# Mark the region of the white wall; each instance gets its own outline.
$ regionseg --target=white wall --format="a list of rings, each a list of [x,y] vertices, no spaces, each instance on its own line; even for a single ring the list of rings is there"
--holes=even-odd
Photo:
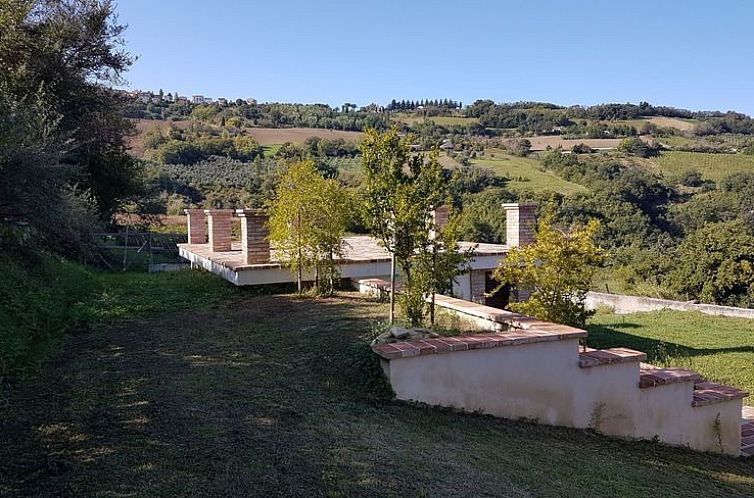
[[[486,413],[501,417],[534,419],[541,423],[578,428],[591,428],[604,434],[629,438],[649,439],[656,438],[668,444],[688,446],[697,450],[738,455],[740,451],[741,425],[741,400],[728,401],[700,407],[692,407],[693,382],[689,381],[642,389],[638,387],[639,377],[639,362],[622,363],[585,368],[578,367],[578,339],[565,340],[401,358],[383,361],[392,386],[398,398]],[[719,431],[715,428],[719,413]]]
[[[613,308],[616,313],[629,313],[667,309],[682,311],[698,311],[706,314],[754,319],[754,309],[742,308],[705,304],[699,304],[661,299],[636,296],[590,292],[586,296],[586,309],[595,309],[601,306],[607,306]]]

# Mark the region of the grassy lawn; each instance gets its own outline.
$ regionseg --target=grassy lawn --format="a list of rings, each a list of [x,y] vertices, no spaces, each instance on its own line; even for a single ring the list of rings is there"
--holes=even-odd
[[[619,315],[601,311],[590,320],[588,345],[599,348],[624,346],[646,352],[650,362],[661,365],[669,365],[693,369],[707,378],[746,390],[754,394],[754,321],[740,318],[717,317],[695,312],[680,312],[670,310]],[[754,398],[746,398],[744,404],[754,404]]]
[[[511,179],[507,186],[511,189],[518,192],[525,191],[539,192],[540,191],[557,192],[565,194],[586,191],[586,187],[564,180],[551,172],[542,170],[538,160],[531,157],[515,157],[498,150],[487,150],[483,159],[473,160],[473,164],[490,169],[496,174]]]
[[[98,327],[90,332],[67,336],[40,376],[15,386],[0,420],[3,443],[0,447],[0,496],[29,496],[574,496],[752,496],[754,492],[754,462],[700,454],[650,443],[612,440],[588,432],[549,427],[387,400],[377,366],[364,338],[386,314],[386,306],[351,293],[333,299],[305,300],[286,295],[258,295],[232,288],[215,278],[191,272],[186,275],[147,275],[132,282],[133,274],[114,277],[110,305],[123,302],[121,311],[103,312],[106,317],[131,316]],[[625,326],[629,338],[640,328]],[[594,323],[615,319],[599,316]]]
[[[754,172],[754,156],[739,154],[720,154],[685,152],[665,152],[659,157],[651,160],[662,173],[678,176],[687,171],[692,170],[698,171],[706,178],[717,182],[732,174],[740,172]]]

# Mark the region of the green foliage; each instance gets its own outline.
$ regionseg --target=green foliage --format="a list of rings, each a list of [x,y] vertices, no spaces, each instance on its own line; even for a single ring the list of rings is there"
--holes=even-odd
[[[703,301],[717,304],[748,307],[754,305],[754,236],[747,225],[740,221],[709,224],[692,233],[680,243],[675,255],[673,268],[668,276],[669,282],[681,295],[698,296]]]
[[[20,219],[35,225],[48,247],[76,250],[81,248],[57,237],[48,219],[65,219],[76,214],[64,212],[67,206],[88,204],[87,210],[107,221],[119,205],[140,192],[140,165],[126,154],[126,138],[132,130],[132,124],[121,115],[123,100],[104,85],[120,83],[120,74],[131,65],[131,57],[121,49],[123,27],[115,23],[112,4],[108,1],[92,0],[55,1],[31,0],[0,3],[0,130],[0,169],[4,173],[0,192],[0,218]],[[88,239],[83,233],[72,240]],[[76,202],[69,202],[73,189]]]
[[[427,293],[429,281],[423,273],[415,275],[416,254],[430,247],[430,231],[435,227],[430,213],[444,202],[446,188],[436,150],[426,157],[422,154],[411,154],[412,136],[400,137],[395,129],[384,133],[368,130],[361,146],[365,180],[363,194],[367,226],[389,252],[393,253],[402,273],[402,286],[401,303],[410,326],[420,325],[426,312],[423,298]]]
[[[653,157],[659,155],[661,148],[656,142],[648,143],[637,137],[632,138],[627,138],[621,141],[617,148],[619,151],[644,158]]]
[[[352,204],[349,193],[335,180],[323,178],[316,170],[312,161],[300,161],[292,164],[283,176],[277,186],[274,199],[268,204],[270,216],[269,222],[270,240],[275,246],[280,260],[297,273],[298,287],[301,292],[302,276],[303,272],[314,270],[316,276],[315,283],[319,294],[331,295],[339,278],[337,271],[336,260],[341,257],[344,249],[342,239],[352,211]]]
[[[457,218],[459,238],[463,240],[487,243],[504,243],[506,236],[506,217],[505,212],[501,207],[502,203],[511,202],[515,200],[512,194],[500,188],[491,188],[477,194],[464,196],[463,209]]]
[[[512,304],[511,308],[515,311],[544,320],[580,327],[584,327],[589,314],[585,309],[584,303],[597,265],[602,264],[603,252],[593,243],[594,235],[598,228],[598,222],[594,219],[585,226],[573,227],[567,231],[561,231],[553,226],[553,207],[549,205],[538,225],[536,241],[530,245],[512,248],[494,272],[494,277],[500,282],[509,284],[520,291],[532,292],[526,301]]]
[[[33,262],[24,262],[19,259],[0,252],[0,267],[3,277],[0,281],[0,376],[0,384],[9,378],[29,373],[37,369],[45,357],[45,353],[62,334],[88,327],[95,316],[89,305],[95,298],[99,284],[92,274],[79,266],[47,254],[36,257]],[[30,247],[23,247],[23,251],[31,251]]]
[[[252,161],[258,157],[263,157],[263,148],[251,137],[239,134],[232,137],[228,136],[215,136],[200,129],[185,131],[170,129],[168,136],[176,137],[169,139],[160,132],[160,139],[152,138],[149,143],[156,145],[155,158],[163,164],[192,164],[208,159],[213,156],[225,157],[242,161]]]

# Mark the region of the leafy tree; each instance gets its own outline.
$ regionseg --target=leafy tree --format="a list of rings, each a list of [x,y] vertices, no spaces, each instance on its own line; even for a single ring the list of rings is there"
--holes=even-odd
[[[603,256],[601,249],[594,244],[594,235],[598,228],[598,221],[592,220],[584,226],[573,227],[565,231],[557,229],[553,224],[553,208],[552,203],[546,210],[539,223],[535,242],[526,246],[512,248],[494,272],[494,277],[503,284],[509,284],[520,290],[526,289],[532,293],[528,300],[509,305],[515,311],[544,320],[583,328],[589,315],[585,308],[585,299],[597,265],[601,264]]]
[[[0,103],[5,140],[23,136],[25,140],[13,144],[0,158],[4,179],[1,195],[0,217],[22,218],[34,225],[51,246],[59,250],[70,245],[71,239],[63,240],[55,235],[52,219],[70,217],[64,213],[72,192],[77,192],[75,203],[107,220],[120,204],[139,192],[142,187],[140,165],[126,154],[126,138],[134,128],[121,114],[125,100],[105,85],[122,82],[120,76],[130,65],[133,59],[121,48],[123,27],[114,22],[113,7],[109,1],[87,0],[7,0],[0,3]],[[41,161],[30,168],[26,160],[17,154],[25,148],[28,159],[35,157]],[[36,180],[7,182],[12,176],[18,180],[25,174]]]
[[[443,203],[445,186],[437,152],[431,152],[427,158],[423,154],[411,152],[412,136],[400,137],[395,129],[383,133],[369,129],[361,145],[365,182],[363,192],[367,226],[393,257],[391,281],[394,290],[396,263],[402,269],[402,293],[401,302],[410,324],[417,325],[423,317],[423,301],[419,302],[419,296],[426,288],[426,283],[414,279],[414,260],[417,250],[428,247],[430,240],[430,231],[433,227],[431,211]],[[391,323],[394,318],[394,292],[391,292]]]
[[[661,146],[655,142],[648,143],[637,137],[627,138],[620,142],[617,148],[619,151],[645,158],[656,156],[660,154],[661,150]]]
[[[415,292],[414,299],[421,299],[421,303],[415,303],[412,309],[423,312],[412,321],[420,322],[424,319],[423,306],[426,294],[430,296],[429,310],[430,324],[434,327],[435,319],[435,295],[439,293],[450,292],[456,277],[469,271],[469,263],[473,258],[475,247],[473,246],[461,252],[458,242],[460,233],[458,217],[450,216],[448,224],[443,228],[435,227],[428,245],[420,249],[416,258],[416,280],[423,284],[413,286],[424,292]]]
[[[313,270],[315,274],[315,282],[318,292],[329,295],[333,292],[338,278],[336,260],[343,252],[342,238],[349,221],[352,205],[348,192],[334,180],[324,178],[318,174],[311,160],[294,162],[281,179],[275,191],[275,198],[268,203],[270,215],[269,225],[270,231],[270,240],[275,246],[281,259],[296,272],[299,294],[302,290],[303,272]]]
[[[524,157],[528,156],[531,150],[532,144],[528,139],[522,139],[516,138],[510,140],[506,142],[505,146],[509,153],[515,156]]]
[[[697,298],[704,302],[726,305],[747,307],[754,305],[754,236],[742,221],[729,221],[731,222],[709,224],[692,233],[681,242],[675,254],[675,263],[668,277],[669,284],[679,293],[687,298]]]

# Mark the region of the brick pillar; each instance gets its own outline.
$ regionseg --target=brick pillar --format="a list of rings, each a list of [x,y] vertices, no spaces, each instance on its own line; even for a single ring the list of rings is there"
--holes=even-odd
[[[439,231],[441,230],[448,224],[450,212],[450,206],[444,205],[436,208],[431,212],[431,215],[434,226],[430,231],[429,235],[431,239],[435,239],[436,236],[435,229]]]
[[[241,232],[242,252],[244,260],[246,264],[261,264],[270,262],[270,246],[268,238],[269,234],[269,230],[267,224],[269,218],[264,210],[256,209],[240,209],[235,212],[241,219]]]
[[[506,244],[510,247],[522,246],[527,245],[533,242],[535,237],[536,219],[535,215],[537,204],[529,204],[507,203],[502,205],[506,212]]]
[[[203,209],[184,209],[187,216],[188,234],[188,243],[193,244],[203,244],[207,243],[207,218]]]
[[[233,212],[231,209],[209,209],[204,211],[208,219],[209,243],[211,252],[226,252],[231,250],[231,220]]]
[[[450,207],[446,205],[437,207],[433,212],[434,223],[438,230],[441,230],[448,224],[450,212]]]

